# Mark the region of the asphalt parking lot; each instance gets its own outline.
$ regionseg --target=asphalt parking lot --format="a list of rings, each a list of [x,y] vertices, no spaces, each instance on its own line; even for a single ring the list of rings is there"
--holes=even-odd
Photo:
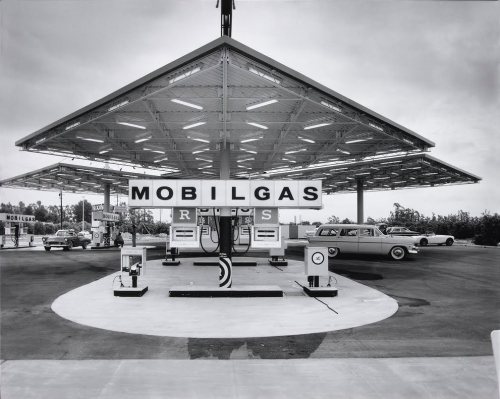
[[[77,324],[61,318],[51,310],[51,304],[61,294],[114,272],[119,268],[119,251],[115,249],[93,251],[77,249],[70,251],[55,250],[48,253],[34,249],[2,250],[0,254],[1,300],[1,360],[47,359],[233,359],[236,350],[246,345],[247,351],[238,353],[239,358],[286,359],[313,358],[358,358],[468,356],[492,355],[490,331],[500,328],[500,249],[470,246],[422,247],[418,255],[398,263],[383,257],[342,257],[330,261],[330,270],[382,291],[398,301],[399,309],[395,315],[380,322],[352,329],[333,332],[293,336],[238,339],[204,339],[140,336],[97,329]],[[292,247],[288,253],[289,258],[302,259],[302,247]],[[165,249],[158,249],[151,252],[153,258],[161,257]]]

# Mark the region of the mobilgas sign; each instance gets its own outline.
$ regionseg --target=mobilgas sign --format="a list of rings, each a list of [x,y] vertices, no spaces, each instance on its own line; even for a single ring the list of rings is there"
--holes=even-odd
[[[13,222],[29,222],[27,223],[35,222],[35,216],[30,215],[10,214],[4,213],[0,213],[0,221]]]
[[[159,208],[164,207],[197,207],[201,208],[224,207],[246,208],[267,207],[290,208],[313,208],[318,209],[322,207],[322,188],[321,181],[306,181],[300,180],[296,181],[282,180],[269,181],[253,180],[141,180],[129,180],[129,207]]]

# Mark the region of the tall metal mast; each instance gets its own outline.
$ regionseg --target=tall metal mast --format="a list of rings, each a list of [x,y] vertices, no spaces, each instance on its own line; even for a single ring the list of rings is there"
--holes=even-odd
[[[235,9],[235,0],[220,0],[221,6],[221,36],[226,36],[231,37],[232,14],[232,10]],[[216,7],[217,9],[219,6],[219,0],[217,0]]]

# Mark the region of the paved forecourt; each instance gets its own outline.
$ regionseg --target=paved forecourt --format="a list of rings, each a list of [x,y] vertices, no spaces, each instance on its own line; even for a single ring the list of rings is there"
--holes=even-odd
[[[344,277],[331,273],[331,283],[338,287],[338,297],[318,298],[309,297],[303,293],[302,286],[307,284],[303,262],[290,260],[288,266],[278,268],[270,266],[266,258],[244,258],[258,262],[256,266],[233,266],[233,287],[240,285],[277,285],[284,290],[284,296],[276,298],[179,298],[169,297],[169,288],[181,285],[204,286],[211,285],[218,287],[219,266],[193,266],[194,261],[209,260],[205,258],[183,258],[180,266],[162,266],[161,260],[148,261],[144,276],[139,277],[139,285],[147,285],[150,290],[142,297],[113,297],[113,287],[118,285],[117,272],[61,295],[52,304],[53,311],[62,317],[77,323],[108,330],[147,335],[198,338],[222,338],[265,337],[317,333],[352,328],[380,321],[393,315],[398,309],[397,301],[378,291]],[[324,278],[322,285],[328,284],[328,278]]]

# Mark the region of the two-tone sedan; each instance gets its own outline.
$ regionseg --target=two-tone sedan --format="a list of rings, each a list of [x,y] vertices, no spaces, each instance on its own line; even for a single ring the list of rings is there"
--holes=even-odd
[[[61,247],[65,250],[70,250],[74,247],[78,247],[80,246],[84,249],[86,249],[91,240],[87,238],[81,233],[77,233],[73,230],[58,230],[55,235],[46,237],[42,237],[43,244],[46,251],[50,251],[54,247]]]
[[[310,247],[320,246],[328,248],[329,257],[333,258],[342,253],[388,255],[395,260],[402,260],[409,254],[414,254],[418,253],[413,237],[391,236],[383,234],[376,226],[370,225],[344,224],[328,224],[319,226],[314,236],[308,238]]]

